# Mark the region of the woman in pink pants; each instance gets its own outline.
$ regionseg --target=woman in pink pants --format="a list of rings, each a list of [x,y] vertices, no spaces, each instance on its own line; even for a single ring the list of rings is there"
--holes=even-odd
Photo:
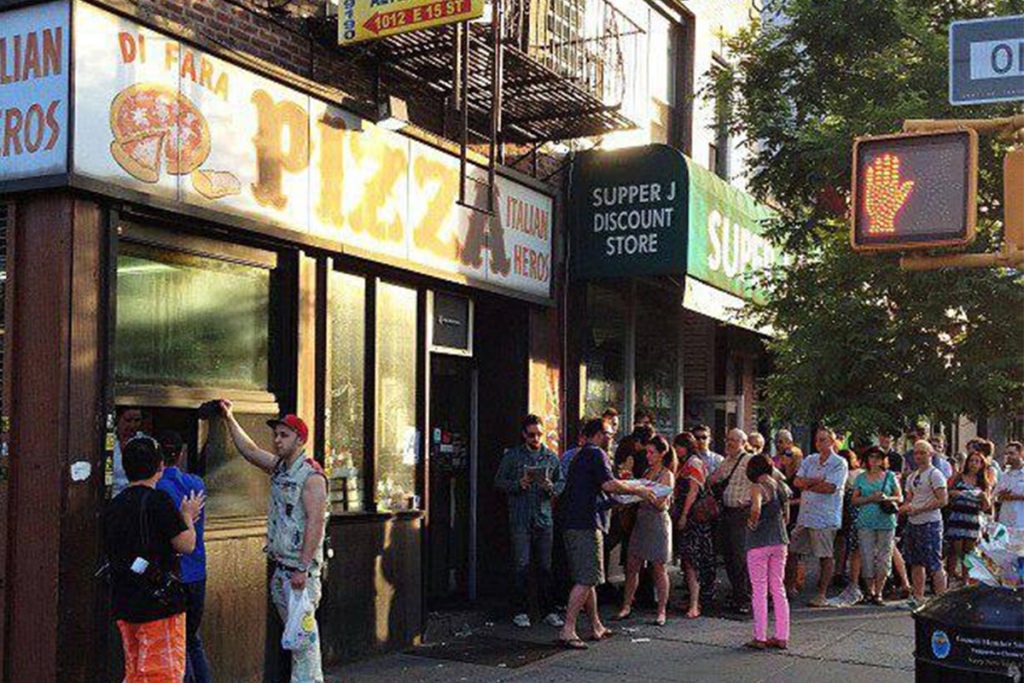
[[[788,492],[784,484],[774,478],[772,464],[765,455],[757,455],[750,460],[746,474],[751,483],[751,504],[746,535],[747,561],[752,590],[752,607],[754,622],[754,639],[745,646],[762,650],[769,647],[785,650],[788,646],[790,622],[788,601],[784,584],[788,539],[786,528],[788,511]],[[768,593],[770,589],[775,617],[775,636],[767,639]]]

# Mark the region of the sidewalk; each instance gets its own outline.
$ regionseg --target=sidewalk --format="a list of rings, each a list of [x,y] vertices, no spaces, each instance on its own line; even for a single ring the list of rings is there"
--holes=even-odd
[[[530,629],[518,629],[507,623],[490,623],[454,638],[468,642],[511,641],[507,663],[499,656],[489,666],[424,657],[424,647],[330,670],[326,679],[332,683],[494,683],[512,681],[527,683],[606,683],[641,680],[680,683],[758,683],[763,682],[810,683],[860,681],[867,683],[911,683],[913,679],[913,624],[909,612],[894,605],[818,610],[806,608],[801,599],[794,603],[789,651],[755,652],[740,647],[751,637],[750,623],[707,617],[690,621],[674,614],[664,628],[649,623],[654,614],[638,611],[634,619],[618,624],[608,622],[619,634],[582,652],[544,650],[544,659],[518,667],[511,645],[523,641],[540,645],[551,643],[557,632],[551,627],[536,624]],[[611,614],[612,606],[604,606],[602,614]]]

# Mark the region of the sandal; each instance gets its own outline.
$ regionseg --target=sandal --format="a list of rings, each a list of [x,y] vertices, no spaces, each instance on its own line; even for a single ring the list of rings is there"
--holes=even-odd
[[[788,641],[782,640],[776,638],[772,638],[767,641],[767,647],[782,650],[788,650]]]
[[[590,648],[581,638],[567,639],[558,638],[554,642],[564,649],[571,650],[586,650]]]
[[[667,618],[665,615],[661,615],[651,622],[651,624],[657,626],[662,627],[666,625]]]
[[[761,650],[765,650],[768,646],[768,642],[755,639],[745,643],[743,647],[750,649]]]
[[[617,614],[611,617],[610,620],[615,622],[624,621],[630,619],[632,615],[632,610],[631,608],[625,611],[621,611]]]
[[[812,608],[826,608],[830,606],[826,599],[815,597],[807,602],[807,605]]]
[[[599,642],[611,638],[615,636],[617,632],[613,630],[606,628],[601,634],[600,636],[596,635],[593,635],[588,639],[594,642]]]
[[[693,619],[700,618],[702,615],[700,611],[699,610],[694,614],[689,613],[691,612],[687,612],[684,616],[684,618],[691,620]]]

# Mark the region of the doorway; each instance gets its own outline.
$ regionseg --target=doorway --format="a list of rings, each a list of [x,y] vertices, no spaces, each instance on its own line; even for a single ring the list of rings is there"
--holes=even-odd
[[[429,509],[427,598],[432,609],[475,598],[474,519],[477,468],[475,439],[476,419],[475,372],[471,358],[432,352],[430,366],[430,393],[429,416],[430,423],[429,474]]]

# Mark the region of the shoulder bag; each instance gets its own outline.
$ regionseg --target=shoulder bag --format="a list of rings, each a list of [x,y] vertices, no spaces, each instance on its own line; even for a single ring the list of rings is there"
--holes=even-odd
[[[878,503],[878,505],[882,513],[888,515],[893,515],[898,513],[898,507],[894,501],[885,501]],[[893,477],[892,472],[887,472],[882,487],[883,495],[888,495],[889,485]]]
[[[155,561],[150,561],[146,570],[141,574],[130,572],[144,582],[147,590],[146,595],[151,601],[164,607],[184,607],[187,603],[187,592],[179,577],[172,572],[167,572],[158,567]],[[149,515],[146,507],[153,490],[148,490],[144,493],[140,506],[140,520],[142,544],[144,551],[150,547]]]
[[[742,454],[737,460],[729,474],[722,480],[710,485],[711,493],[715,499],[719,507],[724,507],[724,494],[730,481],[743,459]]]

